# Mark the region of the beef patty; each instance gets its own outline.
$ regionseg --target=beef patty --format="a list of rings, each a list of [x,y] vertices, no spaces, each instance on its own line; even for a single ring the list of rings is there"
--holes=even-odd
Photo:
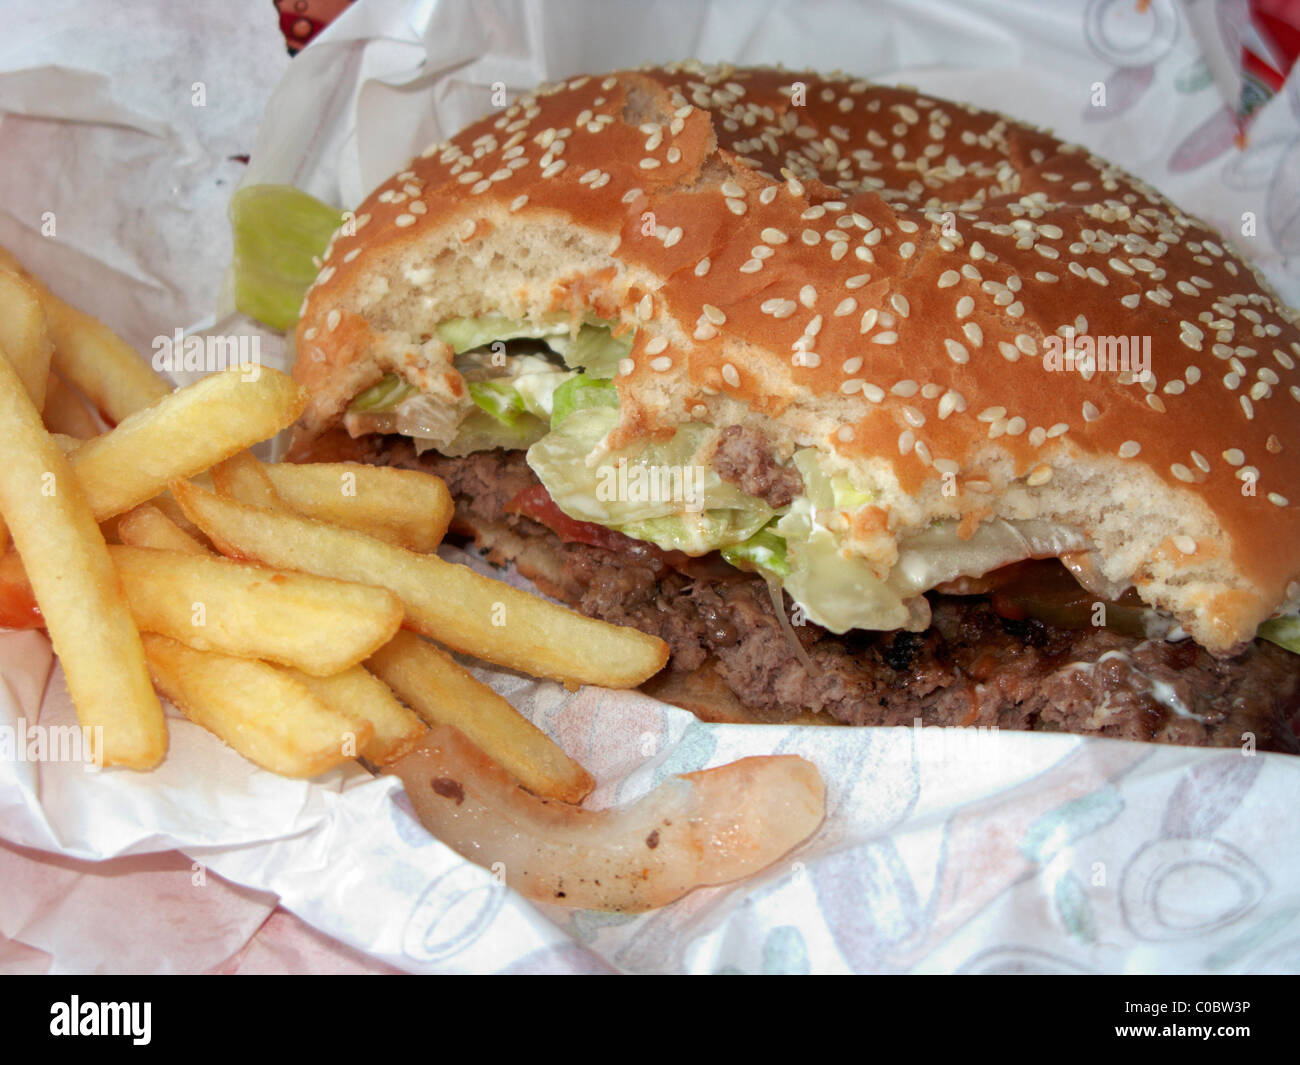
[[[508,530],[511,543],[543,544],[552,562],[539,586],[585,614],[657,635],[672,647],[668,670],[686,674],[708,666],[756,717],[777,722],[811,711],[849,725],[963,725],[1099,735],[1134,740],[1300,752],[1300,657],[1260,640],[1235,657],[1217,658],[1190,640],[1137,639],[1102,628],[1075,630],[1000,617],[985,597],[930,595],[934,617],[927,631],[833,633],[809,622],[783,631],[767,582],[716,560],[677,569],[658,548],[622,538],[616,549],[563,540],[543,524],[506,508],[521,493],[539,484],[521,452],[489,451],[453,459],[430,451],[418,457],[407,438],[377,435],[354,442],[360,461],[426,470],[445,479],[457,504],[453,529],[487,542],[483,529]],[[509,561],[508,548],[493,560]]]

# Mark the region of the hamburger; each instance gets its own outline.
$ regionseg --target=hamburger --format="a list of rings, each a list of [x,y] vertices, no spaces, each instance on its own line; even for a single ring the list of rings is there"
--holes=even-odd
[[[648,690],[709,720],[998,726],[1182,743],[1295,750],[1300,664],[1294,637],[1300,578],[1300,335],[1294,315],[1225,240],[1141,181],[1083,148],[1000,114],[854,78],[685,63],[547,85],[426,151],[368,196],[333,237],[297,323],[295,375],[312,397],[295,430],[290,459],[344,459],[427,469],[445,478],[457,502],[454,529],[576,610],[663,636],[673,654]]]

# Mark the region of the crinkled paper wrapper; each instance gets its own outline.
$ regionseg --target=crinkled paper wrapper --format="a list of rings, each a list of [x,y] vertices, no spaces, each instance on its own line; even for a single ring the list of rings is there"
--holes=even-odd
[[[1037,734],[714,726],[639,694],[581,689],[477,671],[596,775],[592,807],[629,802],[671,775],[755,754],[797,753],[817,763],[828,786],[828,820],[812,841],[749,882],[700,890],[661,911],[634,917],[529,903],[425,834],[396,782],[351,766],[302,783],[261,771],[173,712],[169,757],[155,772],[89,771],[74,763],[0,762],[0,821],[5,853],[128,863],[131,906],[146,908],[193,890],[193,921],[150,952],[116,941],[111,911],[75,904],[75,890],[57,876],[0,897],[0,929],[10,945],[40,942],[49,969],[196,970],[239,950],[256,924],[202,891],[238,892],[261,916],[279,905],[376,962],[414,972],[899,972],[1296,971],[1300,965],[1300,859],[1294,813],[1300,806],[1300,759]],[[516,95],[547,79],[681,57],[847,70],[998,108],[1047,126],[1119,161],[1232,235],[1252,211],[1257,235],[1237,239],[1294,304],[1300,291],[1300,96],[1296,79],[1260,114],[1244,152],[1185,13],[1159,0],[1142,16],[1130,0],[1067,4],[915,2],[874,11],[850,2],[783,8],[737,3],[360,3],[291,64],[279,46],[270,4],[236,6],[41,4],[40,14],[13,19],[0,52],[0,239],[47,276],[62,294],[111,322],[142,351],[178,327],[246,332],[219,287],[230,253],[223,206],[238,180],[291,182],[327,200],[349,206],[421,148],[488,110],[494,82]],[[40,632],[0,633],[0,725],[74,723],[62,676]],[[1231,41],[1243,3],[1198,21]],[[283,347],[267,336],[262,355],[283,365]],[[1107,107],[1088,104],[1095,82],[1107,85]],[[58,220],[54,239],[38,233],[47,210]],[[260,121],[250,167],[237,160]],[[170,878],[138,865],[169,862]]]

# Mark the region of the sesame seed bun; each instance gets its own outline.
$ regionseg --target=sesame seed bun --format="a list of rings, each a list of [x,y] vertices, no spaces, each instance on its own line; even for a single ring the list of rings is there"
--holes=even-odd
[[[296,433],[296,450],[339,421],[350,399],[391,370],[452,401],[466,388],[433,329],[446,318],[496,313],[524,318],[562,310],[619,320],[637,333],[617,381],[621,416],[615,446],[662,433],[686,421],[760,428],[781,458],[809,445],[876,496],[846,544],[886,571],[899,539],[940,519],[960,519],[966,531],[989,519],[1045,519],[1084,532],[1093,547],[1083,561],[1106,586],[1135,586],[1144,600],[1171,613],[1202,646],[1222,653],[1250,640],[1260,622],[1300,595],[1300,335],[1294,315],[1222,237],[1104,159],[1002,115],[842,76],[687,64],[576,79],[540,90],[429,149],[372,194],[332,242],[298,324],[295,375],[313,395]],[[1149,339],[1150,373],[1048,371],[1043,358],[1068,335]]]

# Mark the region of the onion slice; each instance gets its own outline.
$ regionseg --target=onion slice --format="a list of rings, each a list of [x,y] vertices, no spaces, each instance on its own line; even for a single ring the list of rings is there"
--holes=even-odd
[[[825,787],[816,766],[796,756],[755,757],[672,778],[630,806],[594,811],[537,797],[523,790],[509,775],[451,726],[433,728],[421,745],[387,769],[400,777],[422,823],[433,835],[471,861],[503,873],[506,883],[527,897],[560,905],[620,912],[640,912],[671,903],[697,887],[726,883],[759,872],[811,836],[825,818]]]

